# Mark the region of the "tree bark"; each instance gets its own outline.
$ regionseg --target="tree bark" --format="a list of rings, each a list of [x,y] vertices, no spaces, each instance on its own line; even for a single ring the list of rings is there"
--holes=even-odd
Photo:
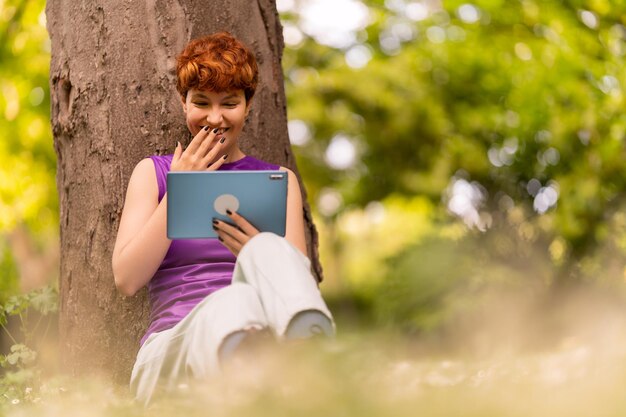
[[[138,342],[148,323],[149,309],[145,290],[137,296],[125,299],[116,292],[112,275],[111,256],[129,177],[137,161],[152,154],[172,153],[177,140],[184,143],[190,139],[175,86],[175,58],[190,39],[225,29],[252,47],[259,64],[260,82],[245,129],[240,140],[243,151],[259,158],[297,170],[287,135],[285,99],[281,61],[283,47],[282,30],[274,1],[268,0],[223,0],[208,2],[193,0],[166,1],[160,0],[127,1],[117,0],[50,0],[45,7],[52,48],[50,80],[54,142],[58,160],[57,181],[60,204],[61,265],[60,270],[60,330],[63,367],[73,373],[95,372],[126,383],[138,346]],[[307,204],[304,213],[310,254],[318,280],[322,277],[317,254],[317,234]]]

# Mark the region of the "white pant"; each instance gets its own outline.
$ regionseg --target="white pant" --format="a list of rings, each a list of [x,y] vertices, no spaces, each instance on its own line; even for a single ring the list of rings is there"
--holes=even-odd
[[[138,352],[131,376],[131,388],[137,399],[145,403],[149,402],[158,385],[168,390],[184,377],[204,378],[219,374],[218,351],[221,344],[227,336],[241,330],[253,328],[259,329],[269,327],[279,340],[283,337],[290,321],[298,312],[310,310],[320,311],[332,321],[332,316],[321,296],[315,280],[310,271],[310,260],[285,239],[270,233],[260,233],[249,241],[238,255],[231,285],[214,292],[197,305],[190,313],[173,328],[150,335]]]

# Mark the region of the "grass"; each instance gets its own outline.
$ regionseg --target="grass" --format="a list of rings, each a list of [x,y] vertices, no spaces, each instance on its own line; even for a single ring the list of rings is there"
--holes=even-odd
[[[27,399],[16,404],[8,403],[0,411],[7,416],[204,416],[399,416],[551,416],[626,416],[626,397],[622,394],[626,381],[626,354],[622,348],[624,340],[616,333],[602,340],[568,340],[551,350],[526,353],[494,350],[488,357],[455,356],[447,358],[434,352],[427,353],[406,336],[371,332],[340,335],[335,341],[302,343],[298,345],[263,347],[240,357],[227,368],[225,375],[212,381],[183,383],[173,392],[162,394],[147,408],[135,403],[126,388],[95,379],[51,378]]]

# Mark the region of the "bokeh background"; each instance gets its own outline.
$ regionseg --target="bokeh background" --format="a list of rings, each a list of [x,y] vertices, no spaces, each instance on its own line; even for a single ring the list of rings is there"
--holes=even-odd
[[[320,249],[325,278],[322,288],[343,334],[383,333],[399,339],[424,355],[481,358],[501,352],[533,352],[603,343],[619,347],[626,309],[626,116],[625,112],[626,2],[619,0],[449,0],[277,0],[286,39],[283,64],[288,102],[289,134],[320,233]],[[49,122],[48,72],[50,45],[45,27],[44,0],[0,0],[0,304],[7,305],[11,297],[47,286],[36,295],[43,306],[53,303],[58,261],[58,206],[55,185],[55,157]]]
[[[624,103],[626,36],[624,2],[606,1],[371,1],[342,0],[337,2],[282,0],[277,3],[283,18],[286,47],[284,59],[290,136],[316,212],[322,238],[322,253],[327,279],[324,289],[341,310],[362,326],[384,326],[441,342],[441,336],[476,323],[500,322],[498,332],[515,329],[521,317],[535,314],[532,327],[545,326],[545,337],[564,337],[562,326],[578,325],[588,312],[622,304],[625,280],[624,145],[626,126]],[[570,305],[568,314],[547,314]],[[527,343],[538,342],[533,331]]]

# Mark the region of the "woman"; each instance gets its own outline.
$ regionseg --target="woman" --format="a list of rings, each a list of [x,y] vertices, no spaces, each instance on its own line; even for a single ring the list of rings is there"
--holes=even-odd
[[[131,175],[112,260],[115,283],[121,293],[130,297],[147,284],[151,302],[151,323],[142,340],[131,378],[131,386],[137,398],[147,403],[158,386],[170,387],[184,377],[205,378],[219,373],[221,364],[245,338],[258,331],[269,330],[279,339],[305,338],[315,334],[333,335],[334,331],[332,316],[322,299],[310,270],[305,241],[301,195],[297,179],[290,170],[245,155],[239,147],[238,141],[257,86],[258,70],[253,54],[240,42],[228,33],[222,32],[191,41],[179,56],[177,63],[177,84],[188,129],[194,137],[184,150],[179,141],[173,155],[153,156],[139,162]],[[229,214],[233,224],[212,220],[219,239],[189,240],[169,240],[166,236],[167,193],[165,178],[169,171],[262,170],[280,169],[288,172],[286,237],[260,232],[235,211]]]

